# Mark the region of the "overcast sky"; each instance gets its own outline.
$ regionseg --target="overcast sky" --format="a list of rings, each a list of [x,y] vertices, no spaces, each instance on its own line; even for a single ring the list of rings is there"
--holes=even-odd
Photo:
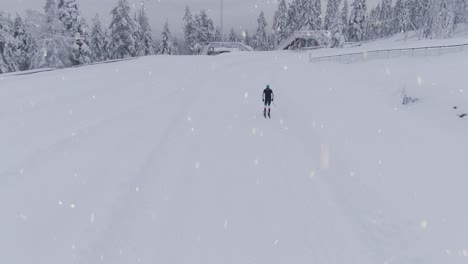
[[[171,31],[180,37],[182,33],[182,18],[187,4],[191,9],[193,14],[202,9],[206,9],[216,25],[219,25],[220,17],[220,0],[145,0],[145,6],[155,35],[160,33],[166,19],[169,20]],[[256,20],[261,10],[264,11],[270,27],[275,9],[277,0],[224,0],[224,9],[225,17],[224,22],[225,32],[226,34],[232,25],[239,32],[246,28],[251,32],[255,31]],[[82,12],[89,24],[96,13],[99,13],[104,24],[108,23],[110,18],[109,13],[111,9],[115,6],[118,0],[78,0]],[[26,9],[42,10],[45,0],[0,0],[0,10],[13,13],[17,12],[21,13]],[[135,8],[139,8],[141,0],[128,0],[131,5]],[[368,0],[371,5],[379,0]],[[322,5],[325,6],[325,0],[322,0]]]

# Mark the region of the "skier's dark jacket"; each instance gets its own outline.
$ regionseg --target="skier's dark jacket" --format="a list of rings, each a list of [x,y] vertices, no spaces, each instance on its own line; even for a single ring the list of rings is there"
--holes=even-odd
[[[270,88],[266,88],[263,92],[263,101],[265,101],[270,102],[274,100],[274,95],[273,91]]]

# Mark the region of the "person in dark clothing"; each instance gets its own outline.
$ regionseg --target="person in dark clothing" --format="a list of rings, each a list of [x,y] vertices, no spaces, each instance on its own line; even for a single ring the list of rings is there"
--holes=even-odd
[[[263,91],[263,95],[262,99],[265,105],[264,110],[264,115],[266,118],[267,110],[267,106],[268,108],[268,116],[270,116],[270,112],[271,110],[270,106],[271,104],[274,100],[274,94],[272,90],[271,90],[269,85],[267,85],[265,90]]]

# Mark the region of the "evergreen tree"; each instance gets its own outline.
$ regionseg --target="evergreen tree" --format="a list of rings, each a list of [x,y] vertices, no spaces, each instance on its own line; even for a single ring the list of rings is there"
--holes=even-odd
[[[429,0],[425,5],[425,11],[424,18],[425,16],[424,30],[423,32],[425,37],[430,38],[445,38],[450,37],[453,32],[454,28],[455,14],[452,0]]]
[[[195,23],[191,13],[189,7],[186,7],[185,14],[183,19],[184,23],[184,27],[183,27],[185,42],[188,48],[188,52],[192,55],[194,51],[194,47],[197,42],[197,38],[196,34]]]
[[[71,53],[71,59],[74,65],[81,64],[87,64],[91,62],[91,52],[88,45],[87,40],[87,27],[86,23],[79,10],[77,0],[59,0],[58,5],[58,16],[59,20],[63,23],[65,31],[63,35],[71,37],[71,41],[70,45],[72,50]]]
[[[239,41],[238,38],[237,34],[232,26],[229,37],[229,42],[237,42]]]
[[[92,57],[92,61],[95,62],[103,61],[108,57],[106,54],[106,42],[104,33],[103,33],[101,24],[98,13],[93,20],[93,23],[91,31],[90,42],[90,46]]]
[[[382,2],[379,19],[381,23],[381,36],[386,37],[384,36],[388,36],[392,34],[393,30],[392,26],[393,24],[391,20],[393,19],[393,15],[392,0],[382,0]]]
[[[161,44],[160,42],[159,48],[158,55],[176,55],[177,53],[177,48],[174,44],[169,28],[169,25],[167,21],[166,21],[163,32],[162,33]]]
[[[400,11],[398,22],[399,22],[398,26],[398,30],[404,32],[405,40],[405,42],[408,36],[408,31],[412,30],[411,13],[411,1],[406,0],[402,3],[401,12]]]
[[[405,2],[402,0],[397,0],[393,9],[393,13],[394,19],[391,23],[392,23],[392,34],[401,32],[403,31],[400,25],[401,25],[401,21],[404,14],[404,7],[406,0]]]
[[[127,0],[119,0],[117,6],[111,11],[112,19],[110,24],[110,28],[111,52],[112,52],[111,57],[114,59],[121,59],[136,56],[136,41],[134,36],[134,32],[135,26],[133,20],[130,15],[130,7]]]
[[[244,31],[242,35],[243,35],[242,38],[242,43],[249,46],[253,46],[252,41],[252,39],[250,35],[248,30]]]
[[[18,14],[14,21],[13,32],[13,36],[16,41],[15,42],[16,45],[14,53],[15,53],[15,60],[18,66],[21,71],[27,70],[31,68],[31,59],[33,55],[37,50],[37,45],[35,40],[30,32],[29,27],[28,28]]]
[[[369,15],[367,33],[367,38],[372,39],[377,39],[381,37],[382,35],[382,24],[380,20],[381,12],[380,2],[376,7],[372,9]]]
[[[343,30],[344,26],[341,16],[338,12],[336,12],[330,29],[331,33],[331,41],[329,45],[332,48],[341,48],[344,46],[345,38],[343,34]]]
[[[463,2],[463,3],[462,7],[459,7],[465,11],[462,11],[461,17],[459,21],[459,23],[464,23],[468,24],[468,0],[462,0]]]
[[[214,40],[215,42],[219,42],[223,41],[223,37],[222,39],[220,28],[217,27],[215,31],[214,38]]]
[[[298,30],[300,30],[301,26],[301,22],[300,20],[303,11],[301,7],[302,3],[301,0],[294,0],[289,4],[288,13],[288,26],[286,31],[290,34]]]
[[[104,28],[104,60],[107,60],[112,59],[112,46],[111,37],[107,28]]]
[[[268,50],[268,46],[267,30],[266,32],[267,25],[266,21],[263,10],[259,16],[257,20],[258,24],[255,36],[253,41],[254,47],[257,50],[263,51]]]
[[[288,37],[290,33],[288,29],[288,9],[285,0],[279,0],[278,7],[275,13],[273,23],[273,27],[272,25],[273,30],[275,46],[282,42],[284,40]]]
[[[11,20],[2,13],[0,11],[0,74],[3,73],[18,71],[19,68],[15,60],[15,56],[14,51],[16,45],[16,41],[12,35],[12,28],[13,24]]]
[[[269,34],[267,33],[268,50],[275,50],[277,46],[275,43],[275,36],[273,34]]]
[[[144,5],[142,5],[142,7],[138,14],[137,19],[137,20],[139,27],[139,34],[140,38],[139,41],[140,45],[139,50],[139,55],[146,56],[155,54],[155,50],[152,37],[151,34],[151,28],[149,24],[149,20],[146,14]]]
[[[367,19],[367,14],[366,16],[367,9],[367,5],[366,0],[355,0],[353,4],[352,3],[352,8],[350,18],[348,29],[348,40],[357,42],[365,40],[365,35]]]
[[[322,11],[321,0],[314,0],[314,13],[316,17],[316,24],[314,28],[316,30],[320,30],[323,28],[322,15]]]
[[[46,19],[45,27],[38,37],[38,49],[31,59],[31,69],[44,68],[64,68],[72,65],[70,50],[70,43],[71,37],[63,36],[64,28],[63,23],[59,20],[58,16],[57,3],[53,0],[47,0],[44,8]]]
[[[208,17],[205,10],[201,10],[200,14],[195,16],[195,24],[196,40],[199,45],[202,46],[208,43],[214,39],[214,31],[215,33],[213,21]]]
[[[348,23],[349,9],[348,0],[344,0],[343,5],[340,16],[342,21],[343,27],[343,32],[342,32],[345,37],[345,39],[348,35],[348,26],[347,28]]]
[[[455,22],[456,24],[468,22],[467,20],[468,14],[468,0],[454,0],[455,2],[455,8],[454,6],[455,14]]]
[[[301,0],[299,20],[299,30],[320,30],[322,26],[321,15],[321,0]]]
[[[138,21],[137,12],[135,12],[133,16],[133,21],[132,21],[134,26],[133,31],[133,36],[135,40],[135,52],[134,56],[143,56],[144,45],[143,41],[142,32],[140,25]]]
[[[336,23],[335,21],[334,21],[336,17],[336,14],[339,13],[340,0],[328,0],[327,5],[326,16],[325,14],[324,29],[327,30],[331,30],[333,23],[337,24]]]
[[[86,28],[86,23],[79,10],[77,0],[59,0],[58,5],[58,16],[59,20],[63,23],[65,32],[67,35],[74,36],[77,32],[84,35]]]
[[[455,27],[455,2],[452,0],[442,0],[441,3],[440,7],[441,11],[440,12],[441,28],[442,32],[441,33],[438,37],[447,38],[451,37],[454,31]]]
[[[411,11],[411,19],[415,25],[417,29],[421,29],[425,28],[428,23],[429,20],[427,15],[428,15],[429,10],[428,8],[429,4],[429,0],[408,0],[410,1]]]
[[[55,0],[46,0],[46,5],[45,3],[44,10],[45,12],[47,29],[46,29],[48,33],[53,34],[61,33],[65,30],[64,29],[63,25],[58,18],[58,15],[57,4]]]

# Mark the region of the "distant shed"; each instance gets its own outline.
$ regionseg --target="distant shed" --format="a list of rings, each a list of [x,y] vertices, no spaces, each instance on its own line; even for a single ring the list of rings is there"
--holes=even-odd
[[[253,51],[253,48],[242,43],[238,42],[211,42],[206,45],[203,48],[200,54],[203,55],[216,55],[224,53],[227,53],[235,51]]]
[[[312,31],[296,31],[288,38],[283,41],[278,45],[277,50],[286,50],[307,49],[314,49],[319,48],[326,47],[330,44],[331,40],[331,32],[326,30],[314,30]]]

